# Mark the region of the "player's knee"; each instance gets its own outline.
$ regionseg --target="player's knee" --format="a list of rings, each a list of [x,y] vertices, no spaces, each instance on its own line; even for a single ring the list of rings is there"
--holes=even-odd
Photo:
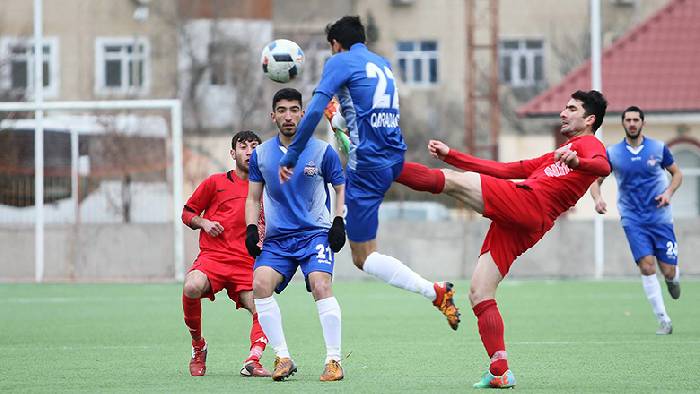
[[[203,286],[194,280],[186,280],[183,286],[183,293],[186,297],[194,299],[202,297],[203,290]]]
[[[271,296],[274,289],[272,283],[272,281],[267,278],[264,278],[256,276],[255,275],[253,283],[253,295],[255,299],[263,298],[267,298]]]
[[[364,262],[365,262],[367,257],[363,254],[357,254],[353,253],[352,257],[353,263],[358,269],[363,270]]]
[[[474,306],[487,299],[495,298],[491,294],[483,289],[471,284],[469,292],[469,299],[472,306]]]
[[[332,296],[332,286],[330,280],[317,280],[310,283],[311,290],[312,294],[316,300],[324,299]]]
[[[638,265],[640,270],[641,275],[647,275],[645,276],[656,274],[656,267],[653,261],[651,261],[648,259],[641,259]]]

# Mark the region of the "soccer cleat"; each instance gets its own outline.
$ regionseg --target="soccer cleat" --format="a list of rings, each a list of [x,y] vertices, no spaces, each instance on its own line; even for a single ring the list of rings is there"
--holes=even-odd
[[[656,335],[667,335],[672,334],[673,330],[672,324],[671,321],[662,321],[659,326],[659,327],[656,332]]]
[[[190,361],[189,366],[190,372],[192,376],[204,376],[206,371],[207,345],[206,341],[202,337],[200,341],[193,341],[192,348],[192,357]]]
[[[681,294],[680,282],[668,281],[666,281],[666,283],[668,290],[670,294],[673,299],[679,299]]]
[[[479,382],[475,383],[472,387],[481,389],[484,388],[512,388],[515,386],[516,382],[514,375],[511,370],[507,370],[502,376],[495,376],[490,373],[490,371],[486,371]]]
[[[291,376],[297,372],[297,368],[293,361],[289,358],[284,358],[276,357],[274,363],[274,370],[271,376],[274,381],[281,381]]]
[[[262,365],[258,360],[247,360],[244,364],[240,371],[240,375],[247,377],[270,377],[271,373],[266,369]]]
[[[344,375],[342,367],[338,361],[334,360],[330,360],[325,366],[323,373],[320,377],[320,381],[337,381],[343,379]]]
[[[435,282],[434,287],[436,294],[436,298],[433,304],[435,306],[446,316],[448,323],[453,330],[457,330],[460,320],[460,313],[453,300],[454,295],[453,284],[449,282]]]

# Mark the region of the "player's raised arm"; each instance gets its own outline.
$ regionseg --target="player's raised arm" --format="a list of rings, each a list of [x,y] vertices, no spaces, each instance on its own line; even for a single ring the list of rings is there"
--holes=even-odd
[[[450,148],[445,144],[440,141],[431,140],[428,145],[429,152],[435,157],[440,159],[462,170],[475,172],[491,176],[502,179],[526,179],[542,159],[542,157],[536,159],[505,163],[482,159],[466,154]]]
[[[325,108],[339,87],[345,83],[349,77],[349,71],[347,66],[335,53],[325,64],[321,80],[315,90],[311,100],[305,111],[305,114],[298,126],[296,134],[286,153],[280,160],[280,181],[286,181],[291,177],[292,173],[291,169],[295,167],[297,161],[300,153],[302,152],[313,133],[323,114]]]
[[[609,175],[611,171],[611,166],[606,156],[598,154],[591,157],[579,157],[577,150],[572,150],[570,144],[559,148],[554,153],[554,160],[566,164],[569,168],[584,172],[600,177],[605,177]]]

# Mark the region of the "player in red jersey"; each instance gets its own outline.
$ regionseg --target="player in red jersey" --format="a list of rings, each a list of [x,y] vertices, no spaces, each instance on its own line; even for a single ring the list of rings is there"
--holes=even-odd
[[[201,335],[201,298],[208,297],[213,301],[217,292],[226,289],[229,298],[235,302],[237,309],[243,307],[252,314],[253,322],[250,334],[251,347],[249,355],[240,371],[242,376],[272,376],[260,363],[260,358],[266,346],[267,340],[259,323],[252,297],[254,259],[249,255],[245,246],[246,233],[245,204],[248,192],[248,163],[254,148],[262,141],[253,131],[242,131],[233,136],[230,154],[235,161],[235,169],[224,173],[213,174],[200,184],[189,199],[183,209],[182,218],[183,222],[192,229],[201,229],[199,241],[200,253],[185,278],[182,297],[185,323],[189,329],[192,337],[192,357],[189,364],[191,376],[203,376],[206,371],[207,343]]]
[[[472,278],[469,296],[482,341],[491,361],[490,368],[473,387],[480,388],[504,388],[515,386],[515,377],[508,367],[504,338],[504,326],[495,298],[497,288],[516,258],[538,242],[553,225],[555,219],[575,204],[598,177],[606,176],[611,172],[604,146],[593,134],[603,122],[607,104],[605,98],[598,91],[575,91],[560,114],[561,124],[560,133],[569,138],[567,142],[554,151],[533,159],[507,163],[484,160],[456,151],[439,141],[431,140],[427,146],[431,155],[467,172],[432,169],[417,163],[407,163],[397,181],[416,190],[447,194],[465,203],[469,208],[491,220]],[[510,179],[524,179],[515,183]]]

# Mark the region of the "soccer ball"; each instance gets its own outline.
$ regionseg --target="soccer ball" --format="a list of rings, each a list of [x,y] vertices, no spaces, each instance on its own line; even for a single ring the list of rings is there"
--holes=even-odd
[[[273,81],[281,83],[286,83],[298,77],[301,73],[305,57],[303,52],[296,42],[284,39],[277,39],[266,45],[263,49],[261,59],[262,68],[265,75]]]

